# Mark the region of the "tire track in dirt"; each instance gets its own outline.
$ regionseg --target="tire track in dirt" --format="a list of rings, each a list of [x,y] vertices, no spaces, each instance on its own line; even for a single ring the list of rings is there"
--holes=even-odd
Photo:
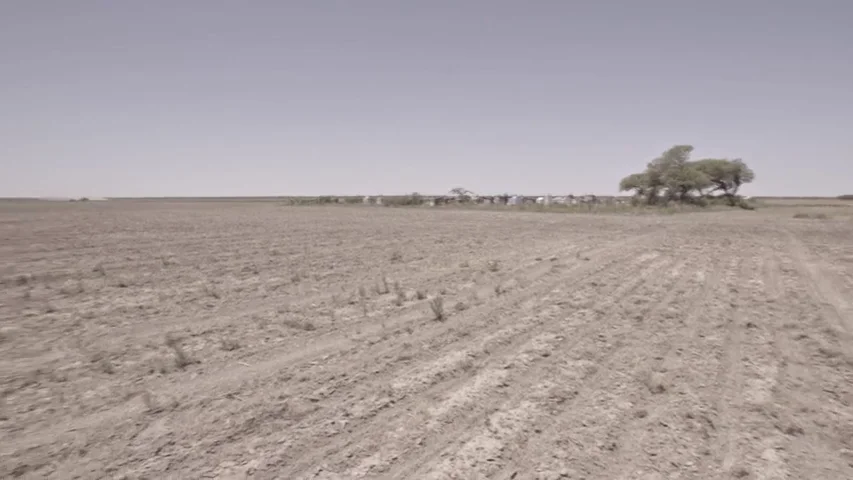
[[[664,477],[686,473],[697,478],[743,478],[755,474],[759,478],[785,478],[788,471],[772,446],[777,433],[772,423],[768,422],[761,410],[771,399],[772,378],[778,370],[778,359],[774,356],[772,339],[765,333],[774,326],[770,325],[766,305],[768,289],[762,278],[765,260],[761,254],[758,239],[748,238],[748,242],[739,239],[732,249],[735,263],[742,262],[737,270],[731,264],[721,280],[720,293],[710,299],[713,303],[710,308],[700,313],[685,332],[693,331],[678,342],[685,345],[683,355],[670,356],[670,371],[683,371],[673,383],[673,388],[635,428],[642,433],[632,439],[636,458],[644,458],[640,450],[653,450],[643,468],[636,470],[628,468],[607,478],[637,478],[642,473]],[[622,463],[617,456],[612,465]],[[709,385],[704,382],[709,378],[715,379]],[[764,442],[755,442],[753,438],[763,438]]]
[[[580,329],[569,342],[563,341],[552,346],[546,363],[537,368],[538,375],[526,372],[524,376],[516,381],[519,385],[514,389],[516,393],[502,403],[499,398],[486,412],[486,428],[478,428],[468,433],[452,430],[435,441],[435,450],[413,459],[407,457],[408,463],[390,471],[391,478],[427,478],[427,474],[437,478],[461,472],[478,477],[496,473],[512,456],[506,450],[541,422],[546,422],[554,402],[566,409],[572,409],[583,393],[566,386],[578,383],[584,387],[583,392],[590,391],[603,379],[613,358],[624,349],[623,338],[608,341],[607,331],[612,326],[600,320],[625,308],[631,298],[628,294],[638,288],[656,290],[662,277],[651,274],[651,278],[642,275],[636,284],[625,291],[617,301],[606,300],[597,319],[581,319]],[[566,357],[565,352],[573,351],[579,343],[591,340],[593,345],[581,353],[582,357],[574,368],[560,368]],[[661,265],[664,270],[672,265],[672,259],[665,259],[668,263]],[[458,425],[458,420],[453,427],[462,428],[467,425]],[[536,383],[538,379],[545,377],[545,382]],[[562,324],[552,326],[562,330]],[[445,459],[436,464],[439,456]]]
[[[766,306],[767,299],[772,295],[764,278],[767,268],[765,255],[760,251],[754,251],[759,243],[757,238],[749,238],[752,244],[739,246],[740,253],[751,259],[743,262],[741,271],[730,285],[726,297],[731,306],[730,318],[724,322],[725,334],[709,337],[709,348],[722,352],[715,380],[702,396],[706,401],[692,407],[686,424],[695,439],[700,432],[702,437],[701,447],[686,450],[696,458],[691,464],[699,478],[718,478],[745,477],[754,472],[774,478],[787,473],[785,467],[766,445],[756,445],[750,437],[757,434],[770,441],[775,432],[773,426],[766,422],[759,409],[771,399],[772,380],[778,371],[778,360],[773,356],[772,341],[762,333],[772,327]]]
[[[281,366],[289,366],[293,363],[309,361],[313,358],[319,358],[340,347],[340,342],[329,342],[321,345],[313,344],[288,355],[275,358],[265,363],[256,364],[249,368],[232,369],[234,373],[221,371],[218,377],[203,376],[183,385],[182,398],[197,398],[201,392],[214,388],[220,390],[243,392],[249,392],[264,385],[270,379],[279,382],[287,382],[290,377],[279,375]],[[134,412],[140,413],[141,403],[132,406],[126,405],[101,413],[93,425],[89,423],[91,416],[73,421],[62,429],[70,432],[83,431],[98,431],[102,435],[107,435],[110,429],[103,430],[102,425],[119,422]],[[635,251],[645,248],[641,242],[632,250],[624,254],[612,255],[619,252],[613,244],[603,247],[598,253],[610,252],[595,262],[581,264],[579,271],[594,274],[598,265],[605,266],[617,263]],[[524,292],[516,299],[518,304],[526,298],[534,298],[542,290],[537,287]],[[500,300],[496,306],[511,306],[518,294],[514,294]],[[158,390],[168,390],[171,382],[164,382],[162,387],[158,388],[149,385],[149,389],[157,395]],[[33,446],[43,442],[39,435],[30,439]],[[256,373],[265,371],[270,373],[259,377]],[[235,385],[229,387],[222,380],[229,381]],[[79,433],[74,435],[79,442],[80,438]],[[557,280],[548,285],[553,285]],[[435,327],[440,331],[441,327]]]
[[[849,291],[846,296],[839,291],[838,286],[841,282],[830,270],[822,266],[822,260],[816,259],[810,255],[807,247],[792,232],[787,232],[790,240],[789,250],[796,261],[796,267],[809,282],[809,288],[814,298],[819,300],[820,306],[825,315],[849,336],[853,333],[853,308],[848,298],[853,298]],[[853,359],[853,351],[848,346],[844,348],[849,358]]]
[[[773,266],[768,275],[771,290],[776,301],[771,303],[771,312],[778,321],[777,328],[772,331],[774,353],[780,360],[773,390],[773,401],[764,412],[777,428],[779,439],[770,445],[775,448],[776,456],[786,463],[794,478],[816,478],[839,479],[853,478],[853,408],[850,401],[853,397],[853,364],[843,356],[843,345],[846,340],[832,320],[828,321],[825,300],[815,288],[812,277],[802,266],[802,245],[793,244],[781,231],[777,238],[783,238],[771,259]]]
[[[669,272],[668,288],[664,290],[661,300],[641,315],[633,315],[630,322],[613,326],[626,343],[618,356],[609,360],[602,370],[601,384],[584,388],[572,402],[555,410],[555,416],[545,419],[536,427],[537,434],[511,464],[507,466],[497,478],[509,478],[518,472],[538,472],[545,478],[562,474],[569,477],[593,475],[602,478],[616,478],[617,473],[603,474],[599,470],[633,464],[636,455],[629,454],[632,445],[643,443],[629,436],[637,434],[630,429],[636,423],[635,412],[639,411],[648,392],[648,379],[627,376],[614,366],[630,366],[633,371],[646,360],[657,365],[659,370],[667,357],[663,350],[674,347],[661,340],[655,341],[656,337],[666,337],[668,327],[665,323],[674,323],[679,313],[689,317],[696,314],[707,298],[709,290],[704,281],[685,282],[684,278],[693,274],[701,274],[705,268],[699,256],[686,251],[681,253],[680,266]],[[715,282],[719,272],[714,268],[709,283]],[[689,301],[684,313],[673,309],[679,307]],[[659,375],[652,366],[645,373]],[[655,320],[662,316],[664,323]],[[540,452],[531,456],[526,452]],[[650,359],[655,351],[659,354]]]
[[[764,472],[779,473],[778,478],[805,478],[820,478],[805,473],[797,468],[798,462],[791,462],[791,457],[811,449],[803,443],[803,436],[798,434],[799,423],[795,418],[794,407],[797,402],[793,400],[800,395],[794,394],[799,388],[791,382],[788,374],[790,362],[795,361],[797,347],[783,321],[786,315],[797,314],[801,307],[791,304],[791,298],[782,280],[781,264],[778,252],[784,251],[783,246],[773,245],[772,250],[768,249],[763,250],[765,271],[763,277],[766,282],[768,294],[767,303],[768,311],[767,324],[761,325],[764,335],[771,338],[772,357],[778,364],[774,377],[770,383],[772,397],[765,412],[774,423],[778,431],[762,442],[767,453],[761,456],[771,465],[765,469],[758,470],[759,478],[774,478]]]

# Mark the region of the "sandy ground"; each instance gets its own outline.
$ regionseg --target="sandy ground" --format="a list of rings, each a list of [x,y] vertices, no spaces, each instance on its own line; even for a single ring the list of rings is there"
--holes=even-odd
[[[270,203],[216,203],[109,202],[82,204],[0,204],[0,322],[0,478],[192,478],[609,479],[851,479],[853,473],[853,216],[831,212],[828,219],[795,219],[784,209],[657,216],[614,216],[347,207],[283,207]],[[436,319],[429,302],[441,297],[445,318]]]

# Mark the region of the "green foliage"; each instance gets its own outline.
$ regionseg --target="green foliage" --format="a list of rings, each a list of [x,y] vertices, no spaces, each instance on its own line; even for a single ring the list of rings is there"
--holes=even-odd
[[[621,180],[619,188],[619,192],[630,191],[634,191],[637,196],[644,196],[650,182],[646,173],[642,172],[629,175]]]
[[[718,197],[723,197],[730,206],[738,206],[749,209],[754,208],[742,200],[736,195],[741,186],[754,180],[756,174],[740,159],[707,159],[691,161],[690,156],[694,148],[690,145],[676,145],[664,152],[658,157],[648,163],[644,171],[630,175],[622,179],[619,186],[621,191],[634,191],[636,201],[641,200],[648,204],[669,203],[674,201],[704,206]],[[711,195],[720,192],[717,196]]]

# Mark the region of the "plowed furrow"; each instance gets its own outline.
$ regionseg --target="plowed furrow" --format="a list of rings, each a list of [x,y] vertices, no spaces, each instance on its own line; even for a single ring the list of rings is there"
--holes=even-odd
[[[654,290],[648,300],[652,308],[639,312],[613,324],[614,334],[626,344],[616,354],[601,366],[600,380],[592,387],[585,386],[569,404],[554,407],[554,416],[545,418],[541,425],[536,425],[527,445],[509,463],[498,478],[509,478],[513,473],[535,470],[558,472],[566,470],[579,475],[601,474],[601,470],[620,465],[612,459],[622,447],[631,443],[630,436],[637,433],[628,427],[635,421],[635,412],[649,407],[642,405],[650,374],[661,375],[652,366],[665,360],[661,350],[667,348],[664,334],[675,329],[702,304],[704,281],[689,280],[703,273],[707,267],[698,257],[684,255],[677,267],[666,273],[668,278],[664,288]],[[630,432],[626,435],[621,432],[626,428]]]
[[[288,439],[288,447],[282,450],[281,457],[274,461],[289,464],[288,458],[298,462],[293,471],[299,471],[299,465],[311,465],[315,459],[327,459],[328,455],[355,439],[365,438],[375,424],[384,425],[394,416],[427,398],[436,398],[445,390],[455,390],[458,385],[468,381],[477,370],[475,364],[501,357],[506,352],[513,351],[531,339],[543,319],[554,314],[554,307],[544,304],[545,312],[528,314],[513,319],[512,314],[520,306],[534,299],[538,309],[543,295],[553,295],[547,292],[577,283],[582,285],[581,290],[593,290],[598,287],[589,284],[587,278],[617,279],[630,273],[632,265],[624,261],[632,252],[627,251],[589,268],[549,281],[546,287],[503,306],[488,312],[479,312],[464,319],[450,319],[460,324],[455,330],[477,332],[477,339],[473,341],[468,335],[454,335],[450,342],[442,342],[429,345],[408,362],[417,365],[413,368],[393,369],[386,373],[373,367],[367,381],[336,383],[333,395],[320,402],[339,406],[333,413],[321,410],[298,425],[305,425],[296,429],[312,436],[319,430],[325,432],[324,437],[314,440],[309,437],[303,440],[298,434]],[[364,398],[357,396],[353,403],[349,384],[355,386]],[[340,445],[329,440],[339,436],[343,437]],[[321,424],[310,427],[314,417]],[[363,358],[377,358],[373,355],[362,354]],[[392,360],[385,366],[392,367],[397,363]],[[641,262],[654,261],[650,256]],[[309,455],[302,452],[318,451]]]
[[[580,326],[562,341],[552,347],[546,362],[537,371],[537,375],[525,374],[514,387],[509,398],[494,403],[485,413],[486,422],[473,425],[473,431],[454,432],[461,427],[454,421],[454,429],[435,440],[434,450],[418,457],[406,457],[406,463],[390,471],[390,477],[424,477],[429,474],[439,477],[458,470],[472,478],[496,472],[515,457],[523,456],[526,450],[521,446],[513,455],[509,450],[520,441],[526,438],[539,422],[545,421],[553,415],[555,406],[572,410],[578,398],[586,391],[594,391],[598,385],[610,372],[608,368],[625,349],[625,338],[613,332],[612,318],[620,318],[635,299],[651,292],[664,293],[659,284],[673,263],[671,259],[646,276],[638,270],[639,284],[613,296],[600,307],[594,316],[576,320]],[[649,303],[637,313],[643,314],[655,308],[653,303]],[[562,330],[562,324],[554,324],[558,332]],[[483,443],[492,447],[480,449]],[[627,322],[635,321],[632,314]]]
[[[357,343],[339,339],[322,343],[316,342],[293,352],[256,363],[231,369],[233,373],[221,370],[216,377],[203,376],[182,384],[177,401],[186,409],[194,405],[186,402],[196,398],[204,398],[212,395],[233,395],[239,399],[256,389],[282,388],[285,396],[292,396],[289,390],[295,376],[299,371],[299,364],[323,357],[333,366],[336,359],[341,362],[352,362],[344,354],[334,358],[325,356],[333,355],[344,345],[353,345],[351,352],[362,354],[356,350]],[[610,247],[591,262],[582,263],[577,269],[568,271],[569,275],[549,280],[542,278],[547,284],[532,287],[526,290],[508,295],[489,307],[492,314],[499,314],[501,308],[511,311],[513,306],[540,295],[543,290],[559,282],[594,274],[601,269],[616,265],[632,255],[632,251],[640,251],[644,247],[641,242],[625,252]],[[98,425],[106,425],[142,414],[144,406],[138,399],[132,398],[130,402],[106,412],[100,412],[98,417],[90,416],[67,423],[67,432],[87,431],[102,436],[112,436],[110,428],[104,429]],[[417,338],[428,338],[433,334],[443,335],[448,331],[431,321],[424,330],[432,333],[419,332]],[[170,390],[169,384],[174,381],[168,381],[159,387],[150,383],[148,389],[156,398],[161,390]],[[469,331],[489,325],[489,321],[465,323],[463,328]],[[489,311],[472,311],[468,318],[490,318]],[[405,350],[399,343],[393,347],[401,353]],[[30,438],[35,444],[41,440],[37,435]],[[76,433],[71,437],[81,441],[80,433]],[[232,413],[234,418],[241,418],[239,411]],[[130,433],[137,429],[119,427]],[[362,358],[377,358],[372,354]],[[310,404],[305,410],[315,410]],[[89,423],[96,418],[98,423]],[[95,439],[87,438],[87,442]]]

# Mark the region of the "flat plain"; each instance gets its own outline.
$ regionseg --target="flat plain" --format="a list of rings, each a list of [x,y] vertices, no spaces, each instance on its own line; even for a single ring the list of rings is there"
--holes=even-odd
[[[819,216],[793,216],[807,206],[666,215],[560,214],[467,209],[355,207],[285,207],[272,202],[109,201],[76,203],[6,202],[0,205],[0,478],[251,479],[339,479],[362,478],[439,479],[850,479],[853,473],[853,210],[842,203]]]

